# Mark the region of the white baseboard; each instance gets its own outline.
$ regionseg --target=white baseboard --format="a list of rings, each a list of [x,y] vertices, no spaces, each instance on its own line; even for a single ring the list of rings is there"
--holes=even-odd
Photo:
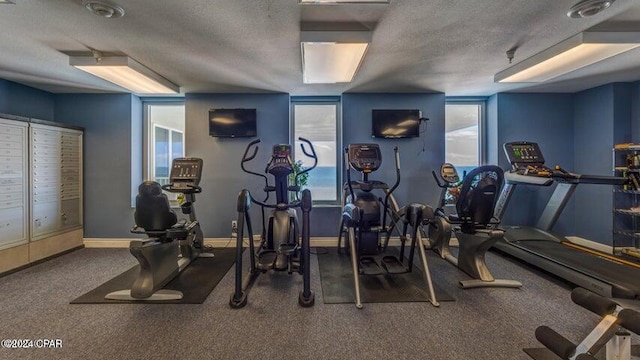
[[[137,240],[134,238],[84,238],[84,244],[85,248],[128,248],[131,240]],[[204,242],[206,246],[211,246],[215,248],[236,247],[236,238],[205,238]],[[310,242],[312,247],[337,247],[338,243],[338,237],[311,237]],[[399,246],[400,244],[399,238],[393,236],[390,240],[389,245],[394,246]],[[260,239],[260,235],[254,235],[254,241],[257,245]],[[457,239],[451,238],[451,246],[457,246]]]
[[[608,254],[613,254],[613,247],[608,245],[603,244],[590,240],[575,236],[566,236],[567,239],[572,243],[592,249],[598,251]]]

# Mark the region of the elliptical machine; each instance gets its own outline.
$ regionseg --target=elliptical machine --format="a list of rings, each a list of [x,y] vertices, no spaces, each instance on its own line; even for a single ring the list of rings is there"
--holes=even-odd
[[[131,232],[137,234],[146,234],[148,238],[141,240],[135,240],[130,242],[130,252],[139,261],[140,271],[130,290],[120,290],[106,294],[105,299],[120,300],[164,301],[183,299],[183,292],[161,289],[182,271],[194,260],[199,257],[214,257],[213,253],[204,253],[203,234],[193,206],[196,194],[203,190],[198,185],[201,179],[203,160],[198,158],[175,158],[172,163],[169,183],[163,186],[154,181],[145,181],[138,188],[139,192],[136,198],[135,225]],[[182,212],[189,216],[189,221],[183,220],[178,222],[176,214],[171,208],[167,197],[161,190],[182,194],[183,198],[180,204]]]
[[[493,216],[499,192],[504,181],[503,169],[493,165],[486,165],[475,168],[463,179],[459,196],[456,205],[456,214],[447,214],[444,209],[444,197],[441,198],[441,205],[435,212],[435,219],[428,224],[428,232],[431,246],[442,258],[450,262],[474,279],[460,281],[461,288],[496,287],[518,288],[522,286],[520,282],[512,280],[495,279],[490,272],[485,261],[485,255],[489,248],[504,236],[504,230],[497,228],[501,220]],[[442,165],[440,173],[444,184],[440,182],[434,171],[433,174],[438,184],[443,190],[442,195],[459,180],[454,166],[446,163]],[[459,252],[457,258],[452,255],[449,249],[449,243],[453,231],[459,243]]]
[[[244,172],[264,178],[266,198],[261,202],[253,198],[248,190],[244,189],[240,192],[237,203],[238,221],[235,274],[235,289],[228,304],[233,308],[241,308],[247,304],[247,295],[249,288],[258,275],[270,270],[279,271],[296,272],[303,275],[303,290],[299,293],[298,303],[304,307],[314,306],[314,294],[310,289],[310,230],[309,217],[312,206],[311,192],[307,189],[303,190],[301,199],[289,203],[289,193],[299,193],[298,178],[316,167],[318,160],[313,144],[308,139],[300,138],[302,152],[314,162],[312,166],[294,175],[294,185],[289,185],[289,176],[294,173],[291,157],[292,146],[288,144],[274,145],[271,157],[264,172],[274,176],[276,185],[270,186],[266,175],[245,169],[245,164],[255,158],[257,154],[259,139],[248,144],[241,161],[241,167]],[[249,211],[252,203],[261,206],[262,220],[262,232],[257,252],[253,239],[253,233]],[[244,225],[246,221],[249,243],[250,274],[244,283],[242,279],[242,261]],[[302,209],[302,228],[299,227],[296,208]],[[275,204],[267,204],[271,192],[275,192],[276,200]],[[271,209],[268,218],[264,217],[266,208]],[[254,151],[248,156],[251,147]],[[310,151],[306,149],[305,144],[309,146]]]
[[[416,244],[418,248],[429,293],[429,300],[434,306],[438,306],[419,229],[423,221],[433,217],[433,212],[430,207],[420,204],[412,204],[400,210],[393,193],[400,183],[400,166],[398,148],[394,147],[396,175],[396,181],[392,187],[382,181],[369,180],[369,174],[381,166],[382,159],[379,144],[350,144],[345,150],[345,159],[347,182],[343,188],[343,209],[338,244],[338,252],[342,251],[342,237],[345,237],[344,250],[350,253],[354,281],[355,297],[355,304],[358,309],[363,309],[360,292],[359,276],[364,275],[400,274],[412,271]],[[401,244],[399,256],[392,255],[386,252],[390,238],[398,223],[402,223],[403,227],[400,237]],[[404,258],[407,236],[408,225],[412,226],[411,244],[408,258]],[[352,168],[363,174],[362,181],[352,181],[350,172]],[[380,190],[385,194],[384,199],[376,197],[371,191]]]

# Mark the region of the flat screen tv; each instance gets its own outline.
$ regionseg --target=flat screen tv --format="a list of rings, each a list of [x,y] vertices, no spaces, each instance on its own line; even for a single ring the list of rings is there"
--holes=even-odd
[[[404,138],[419,137],[419,130],[421,115],[420,110],[378,110],[374,109],[372,112],[372,137],[377,138]]]
[[[256,109],[211,109],[209,112],[209,132],[211,137],[226,137],[230,138],[241,137],[254,137],[257,135],[256,118]]]

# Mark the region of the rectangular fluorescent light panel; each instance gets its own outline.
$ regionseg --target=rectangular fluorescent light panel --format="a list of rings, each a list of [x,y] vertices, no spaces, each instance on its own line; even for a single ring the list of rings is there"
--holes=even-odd
[[[98,61],[93,57],[89,56],[80,56],[76,57],[70,57],[70,65],[138,94],[175,94],[179,93],[179,87],[141,64],[132,59],[125,56],[105,57]]]
[[[299,0],[299,5],[328,5],[349,4],[389,4],[390,0]]]
[[[640,33],[626,32],[584,32],[564,41],[495,75],[494,81],[502,83],[543,82],[601,61],[640,46]]]
[[[0,0],[0,4],[15,4],[15,1],[13,0]]]
[[[301,42],[303,77],[303,84],[326,84],[351,82],[361,64],[371,39],[371,32],[367,30],[349,31],[324,31],[306,30],[301,32]]]

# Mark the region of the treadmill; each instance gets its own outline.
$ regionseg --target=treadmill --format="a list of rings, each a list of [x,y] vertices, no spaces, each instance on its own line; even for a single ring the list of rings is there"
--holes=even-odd
[[[496,243],[494,247],[501,251],[558,276],[568,281],[605,297],[614,298],[640,300],[640,265],[626,264],[612,256],[573,244],[566,237],[553,233],[551,230],[565,206],[579,184],[623,185],[628,179],[620,177],[585,175],[570,173],[557,166],[553,170],[544,166],[544,158],[537,143],[529,142],[512,142],[504,144],[504,150],[513,170],[505,173],[505,184],[498,199],[495,214],[498,218],[502,217],[512,194],[518,184],[538,186],[550,186],[557,182],[555,190],[539,219],[536,227],[516,226],[501,226],[505,231],[504,241]]]

